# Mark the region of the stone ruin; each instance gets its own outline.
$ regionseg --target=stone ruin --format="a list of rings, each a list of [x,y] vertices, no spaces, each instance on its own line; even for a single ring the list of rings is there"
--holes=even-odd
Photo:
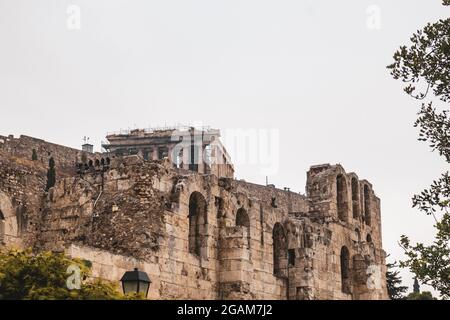
[[[352,300],[387,299],[385,253],[382,248],[380,202],[369,182],[361,179],[354,173],[347,173],[342,166],[325,164],[311,167],[307,174],[306,195],[236,180],[232,176],[234,170],[228,157],[222,168],[202,168],[176,164],[163,153],[161,159],[155,151],[145,156],[139,150],[133,154],[118,154],[111,150],[106,154],[88,153],[24,136],[18,138],[0,136],[0,248],[15,247],[62,252],[91,262],[94,276],[118,282],[124,273],[136,267],[148,274],[151,280],[149,299],[199,299]],[[45,193],[47,162],[53,156],[57,166],[57,184]]]

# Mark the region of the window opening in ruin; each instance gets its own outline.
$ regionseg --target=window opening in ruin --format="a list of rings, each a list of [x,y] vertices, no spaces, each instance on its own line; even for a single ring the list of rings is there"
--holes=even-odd
[[[245,228],[247,232],[247,245],[251,244],[250,243],[250,222],[249,217],[247,212],[244,208],[240,208],[237,213],[236,216],[236,226],[240,226]]]
[[[336,197],[337,195],[337,202],[338,218],[342,221],[346,222],[347,220],[347,189],[346,182],[344,176],[341,174],[337,176],[336,180],[337,192]]]
[[[150,160],[151,158],[152,153],[152,149],[144,149],[143,152],[143,156],[144,160]]]
[[[276,197],[272,197],[271,200],[271,205],[273,208],[277,208],[278,207],[276,201]]]
[[[199,164],[198,157],[198,149],[196,145],[192,141],[190,148],[190,157],[189,170],[197,172],[198,170],[198,162]]]
[[[352,204],[353,214],[353,218],[357,219],[358,218],[360,214],[359,195],[359,183],[357,179],[356,178],[352,178]]]
[[[372,238],[370,234],[367,234],[366,238],[366,242],[368,243],[372,243]]]
[[[347,247],[343,246],[341,250],[340,258],[341,278],[342,292],[347,294],[351,293],[350,286],[350,273],[349,258],[350,256],[349,251]]]
[[[279,277],[283,276],[284,272],[287,268],[287,253],[286,236],[284,228],[280,223],[275,223],[273,230],[273,265],[274,269],[273,271],[274,275]]]
[[[295,260],[296,256],[295,253],[295,249],[289,249],[288,252],[288,260],[289,266],[295,266]]]
[[[137,155],[139,152],[139,150],[135,148],[130,148],[128,152],[129,155]]]
[[[189,204],[189,240],[188,238],[189,246],[189,252],[198,256],[203,256],[202,248],[206,246],[205,239],[206,239],[205,235],[207,220],[207,204],[205,199],[201,193],[197,192],[193,192],[190,197]]]
[[[365,217],[365,221],[366,225],[371,226],[371,214],[370,205],[371,207],[370,198],[369,188],[366,184],[364,187],[364,199]]]
[[[168,148],[166,147],[159,147],[158,150],[158,159],[161,160],[167,157],[168,157]]]

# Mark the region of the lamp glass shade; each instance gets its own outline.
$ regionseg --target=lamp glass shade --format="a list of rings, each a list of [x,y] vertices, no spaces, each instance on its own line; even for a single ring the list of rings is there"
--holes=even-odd
[[[147,297],[149,288],[149,284],[150,283],[141,281],[139,284],[139,293],[141,293],[146,297]]]
[[[138,292],[139,281],[123,281],[123,290],[125,295],[132,293],[134,293]]]

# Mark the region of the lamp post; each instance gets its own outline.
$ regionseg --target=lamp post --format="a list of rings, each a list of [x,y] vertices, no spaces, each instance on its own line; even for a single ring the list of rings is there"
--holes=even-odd
[[[123,276],[120,281],[122,282],[122,286],[124,294],[126,295],[130,293],[142,293],[147,299],[149,289],[151,282],[150,278],[148,277],[147,273],[138,270],[138,268],[135,268],[134,271],[127,271]]]

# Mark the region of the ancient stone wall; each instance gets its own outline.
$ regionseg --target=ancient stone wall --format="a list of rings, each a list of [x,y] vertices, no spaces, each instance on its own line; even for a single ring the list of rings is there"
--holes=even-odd
[[[341,166],[324,165],[312,167],[308,174],[306,195],[231,179],[174,169],[169,161],[146,161],[139,156],[117,157],[107,163],[94,165],[71,176],[59,178],[55,187],[44,193],[45,167],[35,161],[23,160],[22,166],[16,161],[20,158],[0,155],[2,162],[0,189],[0,207],[10,218],[19,198],[35,222],[20,235],[13,227],[19,223],[8,217],[9,237],[4,244],[18,243],[15,239],[28,239],[24,244],[42,250],[66,251],[73,256],[92,261],[95,275],[117,281],[124,271],[137,267],[147,272],[152,280],[150,298],[156,299],[387,299],[385,275],[385,254],[382,249],[380,203],[368,181],[359,179],[354,173],[346,173]]]
[[[7,244],[14,246],[30,246],[34,241],[35,236],[40,227],[40,212],[46,179],[46,170],[42,164],[26,159],[12,157],[5,153],[0,148],[0,212],[4,219],[3,236],[0,243]]]
[[[50,157],[53,157],[57,166],[64,167],[75,167],[75,164],[80,161],[81,153],[83,153],[79,150],[52,143],[39,139],[23,135],[18,138],[14,138],[11,134],[10,136],[0,136],[0,149],[13,156],[31,160],[33,155],[33,150],[36,150],[37,161],[47,166]]]

